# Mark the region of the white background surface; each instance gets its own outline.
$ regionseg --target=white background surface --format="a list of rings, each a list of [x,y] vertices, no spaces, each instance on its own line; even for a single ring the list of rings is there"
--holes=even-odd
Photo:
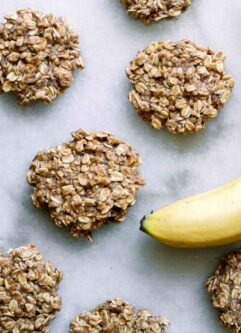
[[[158,314],[166,315],[171,321],[169,333],[218,333],[223,332],[215,311],[211,309],[204,286],[205,281],[216,267],[220,256],[238,245],[202,250],[183,250],[166,247],[139,231],[139,221],[143,215],[167,203],[182,197],[212,188],[241,175],[241,114],[240,110],[241,68],[241,42],[240,33],[241,5],[240,0],[193,0],[193,4],[178,20],[161,22],[148,27],[128,17],[117,0],[27,0],[1,0],[0,17],[16,9],[30,6],[62,16],[66,16],[79,33],[81,50],[87,69],[76,74],[73,86],[50,106],[34,105],[23,110],[18,106],[13,95],[0,96],[0,196],[0,251],[6,253],[9,248],[20,246],[29,242],[35,242],[42,253],[64,272],[64,278],[59,291],[63,299],[63,308],[51,326],[50,332],[69,332],[68,325],[73,316],[84,310],[89,309],[111,297],[119,296],[140,308],[147,308]],[[33,207],[30,197],[31,189],[25,181],[25,176],[32,159],[37,151],[62,143],[70,138],[70,132],[81,127],[92,130],[108,130],[130,143],[140,152],[143,162],[142,171],[146,179],[146,186],[139,192],[136,205],[131,209],[124,224],[106,226],[94,234],[95,243],[91,245],[86,239],[73,240],[67,232],[59,229],[49,220],[48,214]],[[188,38],[202,45],[223,50],[227,54],[226,71],[234,76],[236,85],[231,98],[216,120],[209,123],[205,131],[186,137],[173,136],[165,130],[156,131],[139,119],[129,103],[127,96],[130,87],[124,71],[130,60],[151,41],[161,39],[177,39]]]

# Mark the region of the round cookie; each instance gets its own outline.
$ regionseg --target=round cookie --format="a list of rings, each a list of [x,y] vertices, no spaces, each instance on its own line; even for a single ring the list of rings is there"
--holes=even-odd
[[[62,273],[57,269],[52,266],[51,262],[45,262],[42,256],[33,244],[31,244],[15,249],[10,249],[8,258],[3,256],[0,252],[0,332],[9,333],[29,332],[38,333],[47,332],[50,321],[55,318],[55,313],[61,310],[62,304],[61,299],[57,294],[57,290],[62,279]]]
[[[130,101],[137,112],[144,120],[150,123],[155,129],[159,129],[165,126],[171,133],[188,133],[197,132],[203,129],[207,121],[216,117],[218,113],[218,110],[222,108],[229,98],[234,84],[233,78],[225,73],[224,68],[225,55],[220,51],[215,52],[208,48],[202,47],[188,40],[185,39],[177,42],[169,41],[160,41],[151,43],[131,61],[130,67],[125,70],[132,85],[132,89],[129,94]]]
[[[191,0],[120,0],[126,9],[129,15],[137,19],[141,19],[147,24],[167,18],[176,18],[191,4]]]
[[[70,333],[95,333],[110,332],[121,333],[125,332],[132,333],[165,333],[165,329],[169,322],[165,317],[157,317],[147,310],[137,310],[131,305],[119,298],[115,298],[108,301],[103,304],[98,306],[93,310],[89,312],[85,311],[71,321],[70,328]]]
[[[141,164],[141,160],[138,154],[129,144],[106,132],[89,132],[81,130],[72,133],[73,140],[48,150],[39,152],[34,159],[27,176],[27,180],[34,188],[34,193],[32,197],[34,204],[38,207],[47,207],[51,217],[58,227],[67,227],[74,237],[86,236],[91,237],[92,231],[107,223],[119,223],[123,221],[129,207],[135,203],[135,196],[140,186],[144,184],[144,180],[138,172],[137,167]]]
[[[0,92],[14,92],[18,99],[19,105],[24,106],[35,101],[40,101],[47,104],[64,92],[66,88],[70,87],[73,79],[73,71],[78,68],[83,68],[84,66],[78,49],[79,45],[77,32],[75,32],[64,18],[56,18],[51,14],[46,14],[29,8],[23,9],[5,16],[6,22],[0,25],[0,54],[1,58],[0,71]]]
[[[237,333],[241,332],[241,265],[241,249],[240,249],[229,254],[222,258],[219,266],[215,273],[209,279],[207,283],[207,287],[210,297],[212,305],[215,308],[219,311],[221,323],[226,327],[224,328],[233,329]]]

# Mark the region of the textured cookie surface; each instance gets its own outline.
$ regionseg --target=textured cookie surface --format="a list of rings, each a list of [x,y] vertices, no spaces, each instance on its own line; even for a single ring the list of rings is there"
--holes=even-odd
[[[55,316],[56,311],[60,311],[61,307],[61,299],[57,294],[57,289],[62,278],[62,274],[58,269],[54,268],[50,262],[45,262],[42,256],[33,244],[31,244],[15,249],[10,249],[8,258],[0,253],[0,332],[7,333],[34,332],[46,332],[50,322]]]
[[[70,333],[101,333],[105,332],[126,333],[165,333],[165,329],[169,322],[164,316],[157,317],[147,310],[137,310],[131,305],[123,301],[119,298],[114,298],[101,305],[98,306],[93,310],[89,312],[86,311],[75,317],[70,324]]]
[[[47,151],[39,152],[34,159],[27,176],[28,182],[34,186],[34,193],[32,197],[34,204],[38,207],[46,206],[48,209],[52,218],[58,226],[66,226],[74,237],[87,236],[91,237],[91,232],[104,224],[112,222],[119,223],[123,220],[129,207],[135,203],[135,196],[139,188],[144,182],[137,169],[141,162],[139,155],[130,145],[111,134],[106,132],[89,132],[82,130],[72,133],[73,141],[52,148]]]
[[[213,307],[219,311],[221,323],[228,329],[233,329],[237,333],[241,332],[241,249],[240,249],[229,254],[222,258],[221,262],[218,268],[211,278],[208,280],[207,285],[208,290]]]
[[[177,42],[169,41],[161,41],[150,43],[144,51],[138,53],[136,57],[131,61],[131,66],[125,70],[132,86],[129,96],[130,101],[138,113],[145,121],[150,122],[153,127],[157,129],[166,126],[169,131],[173,133],[186,133],[197,132],[203,129],[207,121],[216,117],[219,109],[222,108],[229,98],[234,84],[233,78],[225,73],[224,68],[225,55],[220,51],[215,52],[210,49],[199,46],[188,40],[182,40]]]
[[[121,0],[121,2],[125,7],[129,15],[133,16],[134,18],[141,19],[148,24],[154,21],[157,21],[166,18],[173,18],[177,17],[191,4],[191,0]]]
[[[32,9],[24,9],[5,16],[6,22],[0,25],[0,92],[14,92],[17,96],[20,105],[24,106],[34,101],[40,101],[45,103],[49,103],[59,95],[63,93],[66,88],[70,87],[73,77],[72,73],[76,69],[84,66],[78,50],[78,36],[64,18],[56,18],[51,14],[45,14]]]

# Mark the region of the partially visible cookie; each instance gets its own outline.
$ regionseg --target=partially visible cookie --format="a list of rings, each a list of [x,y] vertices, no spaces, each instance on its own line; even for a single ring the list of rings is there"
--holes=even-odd
[[[33,244],[31,244],[15,249],[10,249],[8,258],[0,253],[0,332],[7,333],[33,332],[34,333],[47,332],[51,320],[55,318],[55,313],[61,310],[62,304],[61,299],[57,294],[57,290],[62,279],[62,273],[49,262],[45,262],[42,256]]]
[[[71,321],[70,328],[70,333],[101,333],[106,332],[125,333],[165,333],[165,329],[169,324],[169,320],[162,316],[158,317],[146,310],[136,310],[135,307],[122,300],[119,298],[115,298],[108,301],[103,304],[98,306],[93,310],[89,312],[85,311]]]
[[[208,290],[213,307],[219,311],[221,323],[228,329],[233,329],[235,333],[241,333],[241,249],[240,249],[227,255],[221,259],[221,262],[218,268],[211,278],[208,279],[207,286]]]
[[[49,211],[51,217],[58,227],[66,227],[74,237],[86,236],[91,237],[93,231],[105,224],[110,223],[119,223],[123,221],[130,206],[134,205],[135,201],[135,197],[140,187],[144,184],[144,180],[137,169],[141,162],[139,155],[130,145],[108,132],[88,132],[84,130],[79,130],[71,134],[74,140],[52,148],[46,151],[39,152],[34,159],[30,167],[27,177],[28,182],[35,188],[32,197],[34,204],[38,207],[46,207]]]
[[[79,47],[78,35],[72,28],[64,18],[55,18],[53,14],[45,14],[39,11],[29,8],[20,10],[5,16],[6,22],[0,25],[0,92],[14,92],[17,96],[19,104],[23,106],[35,101],[40,101],[47,104],[54,100],[57,96],[63,93],[65,89],[71,86],[73,78],[73,71],[78,68],[83,68],[84,66],[78,47]]]
[[[197,132],[203,129],[207,121],[216,117],[219,109],[221,109],[228,100],[234,85],[234,81],[232,77],[225,73],[224,67],[225,55],[220,51],[215,52],[210,49],[198,45],[186,39],[177,42],[160,40],[156,42],[151,43],[131,61],[130,67],[125,70],[132,86],[129,96],[130,101],[137,112],[144,120],[150,123],[156,130],[165,127],[171,132],[175,134],[180,133],[190,133]]]
[[[191,0],[120,0],[126,9],[129,15],[137,19],[141,19],[147,24],[148,24],[154,21],[158,21],[165,18],[176,18],[191,4]]]

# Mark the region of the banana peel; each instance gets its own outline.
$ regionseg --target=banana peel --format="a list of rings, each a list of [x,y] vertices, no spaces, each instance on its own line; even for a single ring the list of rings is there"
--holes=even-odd
[[[163,243],[174,247],[189,248],[196,248],[216,246],[232,243],[241,240],[241,177],[213,190],[180,200],[158,210],[144,217],[141,221],[141,225],[140,229]]]

